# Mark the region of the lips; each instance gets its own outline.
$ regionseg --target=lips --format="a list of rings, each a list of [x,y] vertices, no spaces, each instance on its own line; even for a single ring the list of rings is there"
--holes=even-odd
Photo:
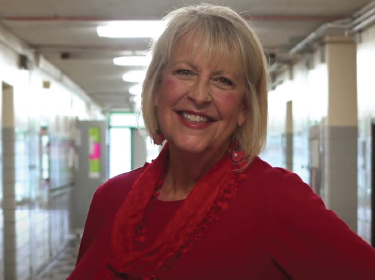
[[[207,123],[215,121],[214,119],[206,115],[199,113],[188,111],[177,111],[178,114],[183,118],[191,122],[200,123]]]

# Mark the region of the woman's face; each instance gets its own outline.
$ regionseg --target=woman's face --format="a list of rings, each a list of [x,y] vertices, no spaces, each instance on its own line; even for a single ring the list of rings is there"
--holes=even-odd
[[[195,153],[212,152],[210,153],[221,152],[227,148],[234,130],[243,124],[246,118],[246,109],[244,104],[245,86],[244,76],[237,72],[234,64],[229,60],[222,60],[212,65],[206,61],[199,47],[189,48],[190,42],[183,41],[174,47],[170,63],[163,72],[158,92],[154,95],[153,102],[157,109],[157,115],[160,128],[168,142],[179,150],[185,152]],[[199,40],[195,40],[194,44],[199,44]]]

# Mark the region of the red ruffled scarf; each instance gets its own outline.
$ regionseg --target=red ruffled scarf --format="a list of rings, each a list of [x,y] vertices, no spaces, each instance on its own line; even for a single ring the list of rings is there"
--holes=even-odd
[[[103,258],[95,278],[95,280],[125,279],[150,280],[158,279],[167,272],[170,267],[184,254],[192,250],[211,224],[216,221],[221,210],[225,210],[228,206],[228,201],[236,195],[238,182],[244,179],[247,175],[232,171],[237,167],[232,162],[230,156],[224,155],[199,181],[152,246],[141,250],[138,244],[144,241],[143,233],[145,216],[150,208],[150,203],[158,194],[158,188],[161,187],[164,179],[162,175],[166,168],[169,152],[168,145],[166,145],[156,160],[147,167],[133,185],[131,190],[116,214],[112,229],[111,242],[107,252]]]

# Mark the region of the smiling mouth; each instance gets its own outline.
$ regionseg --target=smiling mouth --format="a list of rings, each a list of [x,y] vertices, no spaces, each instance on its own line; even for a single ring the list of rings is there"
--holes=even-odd
[[[191,122],[202,123],[207,123],[215,121],[214,119],[205,116],[197,115],[193,114],[185,112],[186,111],[178,111],[177,113],[185,119],[191,121]]]

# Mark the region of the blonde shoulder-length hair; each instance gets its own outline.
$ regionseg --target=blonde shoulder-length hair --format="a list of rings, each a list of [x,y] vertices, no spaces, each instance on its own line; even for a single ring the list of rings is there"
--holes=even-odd
[[[183,40],[184,44],[190,44],[192,48],[198,46],[210,63],[224,59],[231,61],[244,76],[246,83],[245,104],[247,111],[247,116],[243,125],[235,130],[232,137],[238,140],[245,154],[245,160],[248,164],[259,154],[265,145],[267,130],[267,86],[268,82],[267,65],[263,49],[258,37],[250,26],[238,13],[227,7],[204,4],[183,7],[169,13],[164,19],[168,24],[163,34],[151,46],[152,60],[148,68],[142,91],[142,112],[146,128],[151,137],[155,137],[158,126],[156,115],[156,109],[153,104],[153,94],[157,94],[163,71],[169,62],[175,45]],[[200,41],[198,45],[190,42],[198,33]]]

